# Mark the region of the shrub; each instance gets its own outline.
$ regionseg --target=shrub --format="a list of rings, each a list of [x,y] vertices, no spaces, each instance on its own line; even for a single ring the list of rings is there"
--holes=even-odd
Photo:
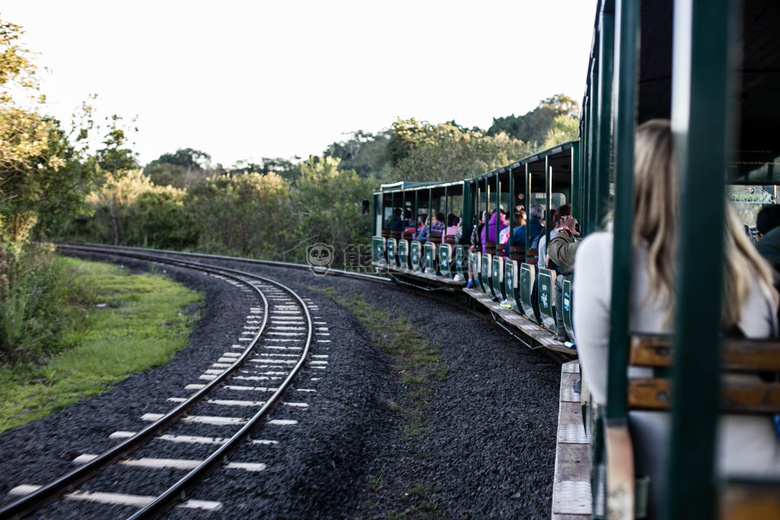
[[[36,363],[56,352],[62,348],[62,334],[76,321],[84,319],[77,313],[70,313],[75,301],[89,301],[93,298],[91,289],[82,283],[73,283],[78,273],[65,267],[61,259],[55,256],[51,248],[31,245],[21,250],[16,250],[6,245],[0,245],[0,359],[5,365],[20,362]]]

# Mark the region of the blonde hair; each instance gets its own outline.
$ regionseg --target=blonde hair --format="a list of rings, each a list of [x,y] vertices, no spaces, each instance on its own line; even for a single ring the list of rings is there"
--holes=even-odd
[[[647,245],[647,268],[651,287],[648,299],[658,298],[670,309],[667,318],[670,323],[674,313],[677,272],[675,268],[677,259],[674,254],[678,244],[679,214],[678,179],[676,171],[676,156],[671,126],[668,120],[655,119],[646,122],[637,129],[635,142],[633,247],[643,244]],[[727,205],[724,232],[724,254],[723,317],[724,325],[729,326],[739,322],[741,309],[749,297],[752,285],[756,281],[768,288],[772,286],[773,277],[771,267],[760,255],[744,233],[734,211]]]

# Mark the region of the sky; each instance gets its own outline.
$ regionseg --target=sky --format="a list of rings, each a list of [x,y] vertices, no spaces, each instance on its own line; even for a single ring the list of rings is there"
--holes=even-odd
[[[494,117],[526,114],[542,100],[561,92],[582,103],[597,0],[412,0],[377,1],[365,0],[133,0],[2,0],[0,19],[23,27],[22,45],[35,53],[48,113],[65,122],[93,93],[99,96],[93,104],[102,116],[118,115],[139,129],[131,137],[141,165],[184,147],[209,153],[213,163],[229,167],[240,161],[260,162],[263,157],[293,158],[321,154],[330,143],[348,139],[348,133],[360,130],[374,133],[390,127],[396,118],[425,120],[435,124],[453,120],[464,126],[488,129]]]

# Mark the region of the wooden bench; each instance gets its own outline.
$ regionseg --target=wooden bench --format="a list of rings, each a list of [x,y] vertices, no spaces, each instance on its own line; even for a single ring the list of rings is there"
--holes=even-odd
[[[526,258],[525,251],[525,247],[515,246],[510,246],[510,254],[509,258],[516,261],[520,263],[524,262]]]
[[[724,376],[721,382],[721,408],[723,412],[735,414],[769,416],[780,413],[780,382],[767,382],[757,377],[753,380],[731,380],[727,374],[741,373],[780,372],[780,342],[742,339],[727,339],[723,342],[721,359]],[[631,366],[653,369],[652,377],[628,377],[628,410],[670,410],[673,390],[669,376],[673,357],[672,339],[667,336],[633,335],[630,342],[629,362]],[[606,456],[606,512],[623,512],[609,517],[619,519],[634,519],[633,512],[636,506],[634,461],[636,448],[633,444],[628,425],[625,421],[605,422],[603,438]],[[780,518],[780,481],[757,480],[718,481],[720,519],[729,520]]]
[[[733,382],[725,378],[722,382],[722,406],[724,411],[737,413],[764,414],[780,413],[780,382],[746,381]],[[725,340],[722,350],[722,366],[726,371],[756,373],[760,371],[780,372],[780,343],[745,339],[739,340]],[[654,377],[650,378],[629,378],[629,407],[636,409],[663,410],[669,408],[672,395],[671,380],[665,377]],[[664,336],[633,336],[631,342],[629,363],[634,366],[654,368],[668,368],[672,366],[672,352],[671,339]]]

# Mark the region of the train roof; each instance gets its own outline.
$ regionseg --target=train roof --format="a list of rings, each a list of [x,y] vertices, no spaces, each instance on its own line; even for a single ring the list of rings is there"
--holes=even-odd
[[[571,175],[571,149],[577,141],[568,141],[535,153],[512,163],[487,172],[470,179],[453,181],[421,182],[400,181],[395,183],[382,184],[376,193],[384,193],[423,189],[435,189],[459,185],[472,180],[480,180],[502,174],[528,165],[531,173],[536,177],[544,174],[545,159],[547,159],[557,177]]]
[[[734,80],[737,129],[735,136],[737,140],[735,159],[731,166],[731,182],[780,183],[780,146],[778,142],[778,130],[773,124],[780,112],[780,46],[777,42],[777,29],[780,25],[780,3],[775,0],[753,0],[740,3],[736,53],[741,55]],[[641,0],[641,22],[639,70],[637,100],[637,124],[655,118],[671,119],[672,97],[672,33],[674,10],[673,2],[666,0]],[[597,42],[599,37],[598,17],[597,16],[588,68],[598,70]],[[588,75],[584,100],[592,96],[591,75]],[[582,107],[588,106],[584,101]]]

